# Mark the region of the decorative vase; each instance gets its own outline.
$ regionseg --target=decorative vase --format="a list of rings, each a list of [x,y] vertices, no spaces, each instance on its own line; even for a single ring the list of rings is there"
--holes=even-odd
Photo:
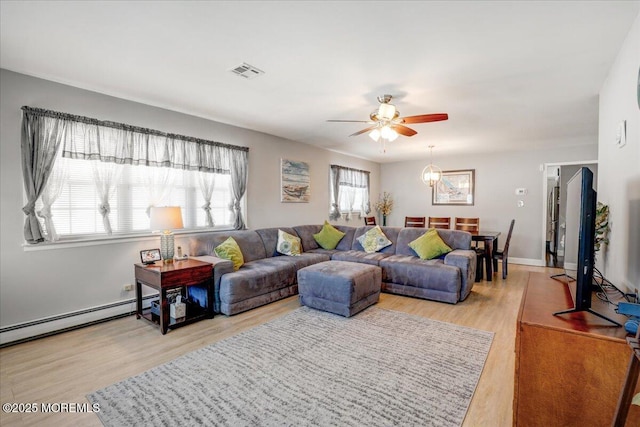
[[[386,226],[386,223],[387,217],[388,216],[384,215],[382,217],[382,225],[385,226]]]

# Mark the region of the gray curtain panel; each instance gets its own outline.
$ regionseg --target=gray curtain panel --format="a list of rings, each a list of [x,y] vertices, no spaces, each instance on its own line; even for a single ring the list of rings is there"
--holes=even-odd
[[[25,191],[28,199],[27,204],[23,207],[23,211],[27,216],[24,227],[24,238],[29,243],[38,243],[44,241],[43,231],[39,221],[36,216],[35,208],[36,202],[41,195],[51,174],[57,151],[64,137],[68,123],[65,119],[58,117],[45,117],[23,108],[23,113],[21,143],[23,177]]]
[[[233,195],[233,199],[230,207],[234,214],[234,229],[247,229],[242,215],[240,202],[246,191],[248,174],[248,151],[239,151],[237,150],[230,153],[231,161],[231,180]]]
[[[332,220],[336,220],[340,218],[341,214],[339,206],[339,189],[340,191],[339,182],[339,171],[341,167],[337,165],[330,165],[330,179],[332,190],[332,200],[330,213],[329,218]]]

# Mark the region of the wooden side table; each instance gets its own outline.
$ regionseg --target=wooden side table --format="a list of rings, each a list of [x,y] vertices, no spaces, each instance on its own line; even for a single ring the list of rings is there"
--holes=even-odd
[[[136,319],[143,317],[153,322],[153,317],[149,308],[143,311],[142,302],[142,284],[159,291],[159,303],[160,307],[159,324],[162,334],[166,334],[168,329],[189,324],[204,318],[213,318],[214,313],[213,306],[213,285],[212,264],[192,259],[187,259],[165,264],[161,262],[151,265],[135,264],[135,271],[137,306]],[[207,307],[203,308],[195,313],[190,313],[188,309],[184,320],[178,321],[170,318],[169,304],[167,300],[167,290],[182,287],[194,286],[192,285],[205,285],[207,294]]]

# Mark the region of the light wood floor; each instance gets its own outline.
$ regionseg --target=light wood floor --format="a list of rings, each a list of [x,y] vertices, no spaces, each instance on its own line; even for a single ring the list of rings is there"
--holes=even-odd
[[[87,403],[86,394],[137,374],[189,352],[276,318],[300,307],[296,296],[281,301],[231,317],[222,315],[174,330],[162,336],[157,327],[144,320],[137,320],[132,316],[34,341],[0,349],[0,371],[1,403]],[[511,265],[508,279],[503,281],[498,273],[493,281],[476,283],[470,296],[464,302],[453,305],[382,293],[378,307],[495,332],[494,340],[482,375],[464,422],[464,426],[510,426],[512,422],[512,411],[516,321],[519,306],[530,271],[558,272],[552,269]],[[7,414],[3,412],[0,416],[1,426],[101,426],[96,414],[87,413],[47,414]]]

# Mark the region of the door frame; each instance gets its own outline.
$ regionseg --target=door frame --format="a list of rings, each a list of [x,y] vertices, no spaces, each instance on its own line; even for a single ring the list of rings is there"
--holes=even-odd
[[[542,238],[541,259],[544,266],[546,266],[546,226],[548,203],[548,172],[549,168],[576,165],[598,165],[598,160],[586,160],[584,161],[574,161],[560,162],[544,163],[543,166],[542,189],[543,198],[542,209],[542,228],[541,234]]]

